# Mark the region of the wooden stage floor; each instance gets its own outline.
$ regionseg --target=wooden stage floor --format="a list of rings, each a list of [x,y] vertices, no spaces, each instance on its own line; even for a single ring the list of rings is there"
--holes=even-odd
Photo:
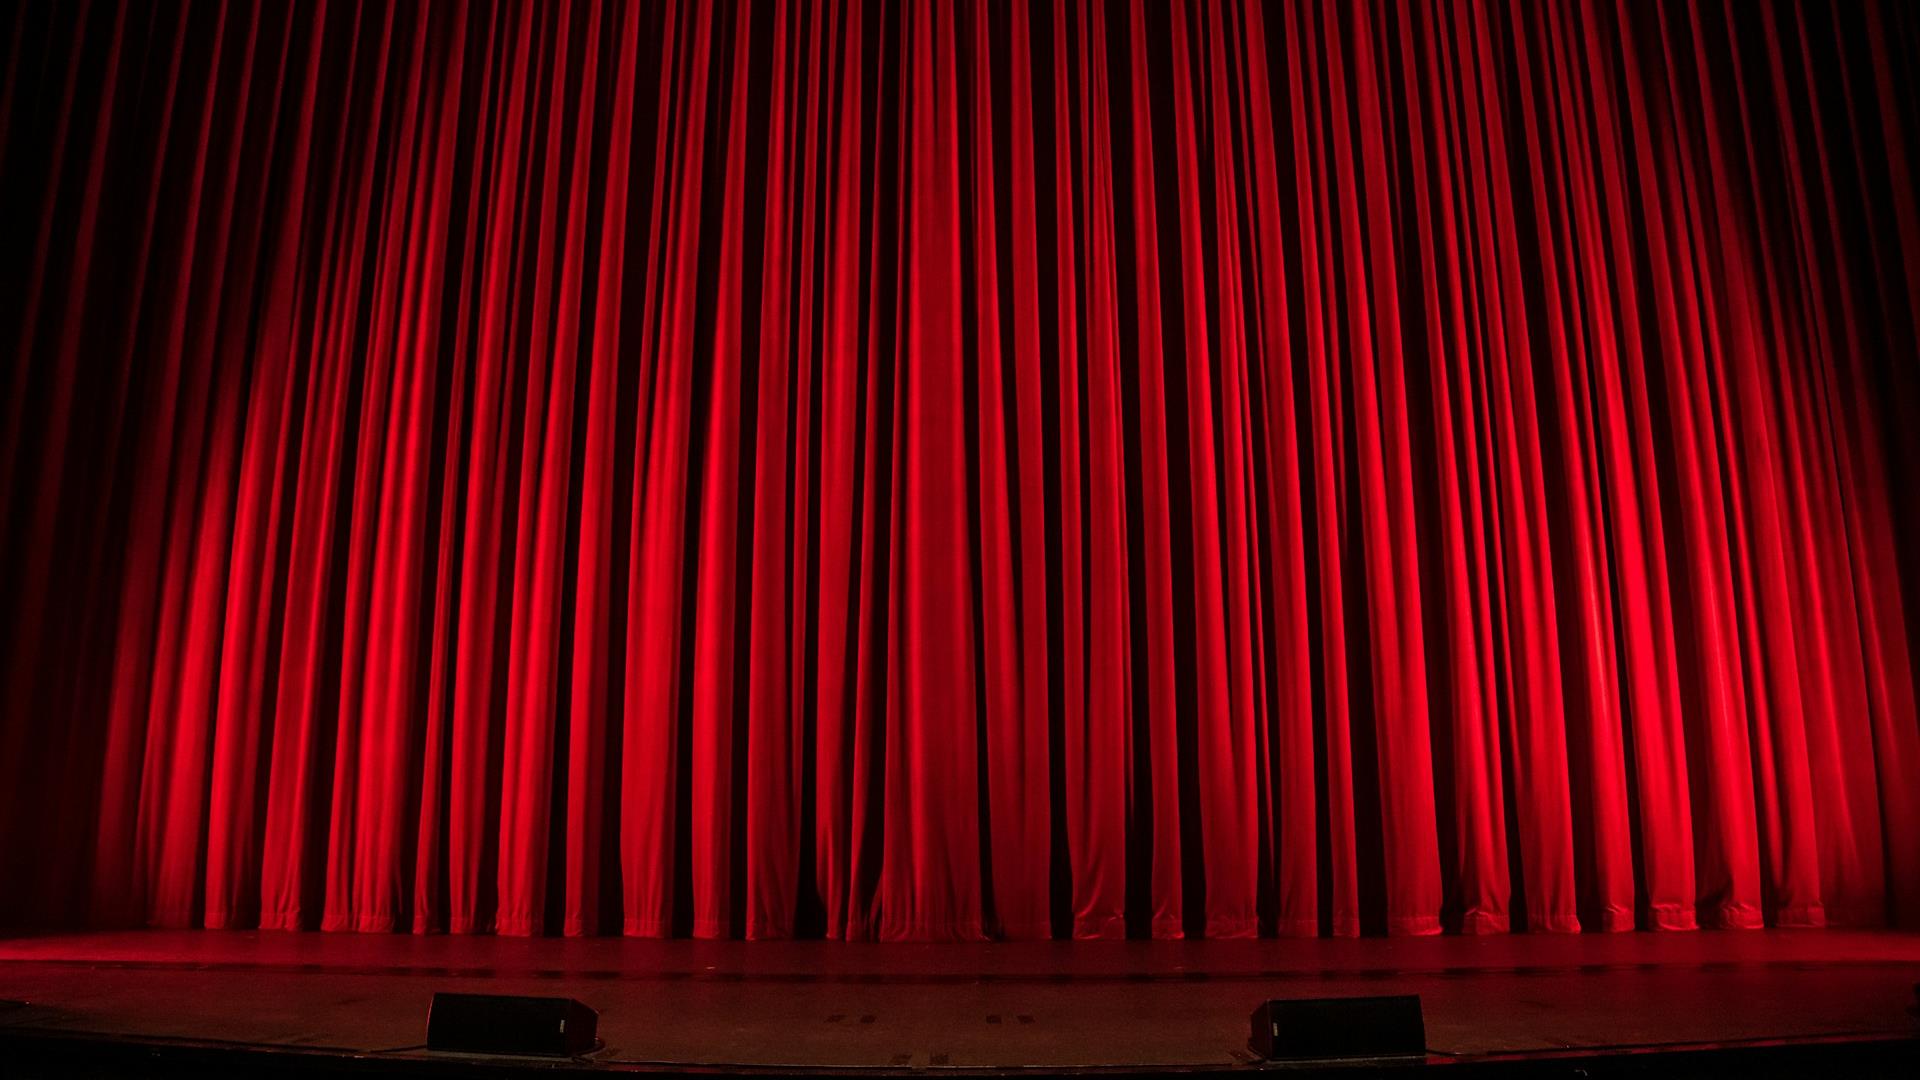
[[[267,1047],[383,1060],[442,1059],[422,1049],[428,1001],[435,990],[573,996],[598,1010],[604,1047],[590,1061],[613,1066],[934,1070],[976,1068],[1229,1068],[1248,1065],[1247,1014],[1264,997],[1420,993],[1433,1062],[1560,1054],[1594,1049],[1875,1036],[1914,1038],[1920,935],[1895,932],[1771,931],[1212,942],[1107,942],[947,945],[548,939],[223,931],[145,931],[0,938],[0,997],[28,1003],[0,1010],[0,1038],[73,1036]]]

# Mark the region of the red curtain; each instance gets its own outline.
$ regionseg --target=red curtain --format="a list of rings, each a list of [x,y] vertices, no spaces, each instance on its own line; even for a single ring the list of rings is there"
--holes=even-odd
[[[1920,728],[1914,676],[1920,556],[1920,200],[1914,178],[1920,21],[1904,4],[1567,0],[1521,3],[458,2],[28,2],[3,15],[0,490],[5,671],[0,673],[0,905],[11,922],[881,938],[1410,933],[1920,922]]]

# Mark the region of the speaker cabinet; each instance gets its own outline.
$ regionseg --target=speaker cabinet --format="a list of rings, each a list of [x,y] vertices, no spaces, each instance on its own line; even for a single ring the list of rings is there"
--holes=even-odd
[[[428,1018],[427,1046],[429,1050],[492,1054],[572,1056],[588,1052],[596,1047],[597,1012],[571,998],[435,993]]]
[[[1263,1002],[1252,1014],[1250,1048],[1261,1057],[1275,1060],[1397,1057],[1424,1055],[1426,1049],[1423,1017],[1418,994],[1369,997],[1278,999]]]

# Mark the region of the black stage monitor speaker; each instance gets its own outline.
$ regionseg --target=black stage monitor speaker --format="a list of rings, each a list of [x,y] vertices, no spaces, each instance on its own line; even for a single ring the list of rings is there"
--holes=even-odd
[[[1264,1002],[1252,1013],[1250,1047],[1264,1059],[1306,1059],[1369,1058],[1421,1055],[1425,1053],[1424,1023],[1418,994],[1368,997],[1279,999]]]
[[[429,1050],[500,1054],[572,1056],[591,1051],[596,1045],[597,1012],[571,998],[435,993],[428,1018],[427,1046]]]

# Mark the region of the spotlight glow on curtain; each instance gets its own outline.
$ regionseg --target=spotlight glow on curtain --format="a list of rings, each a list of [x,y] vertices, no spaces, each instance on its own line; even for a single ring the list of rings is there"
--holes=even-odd
[[[1902,4],[1566,0],[1520,3],[459,2],[113,3],[24,2],[6,16],[0,131],[4,683],[0,681],[0,858],[9,920],[340,929],[928,938],[1613,929],[1920,922],[1920,726],[1914,680],[1920,204],[1912,174],[1920,23]]]

